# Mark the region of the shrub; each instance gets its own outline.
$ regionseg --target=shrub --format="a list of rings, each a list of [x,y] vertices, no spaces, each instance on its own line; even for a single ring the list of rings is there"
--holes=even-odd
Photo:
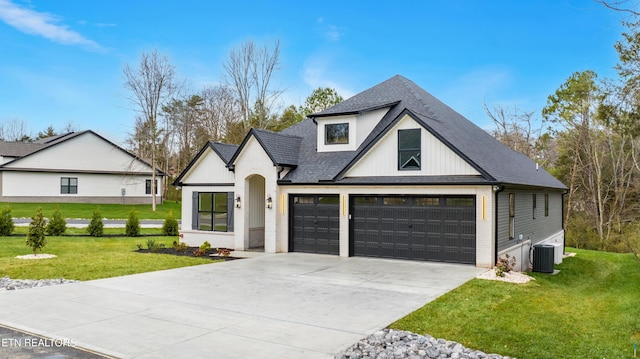
[[[188,245],[184,242],[179,242],[174,241],[173,243],[173,247],[176,251],[180,252],[184,252],[188,249]]]
[[[0,213],[0,236],[9,236],[13,234],[14,229],[14,225],[11,214],[11,209],[7,205]]]
[[[495,271],[497,276],[504,277],[506,272],[507,273],[514,269],[516,262],[516,258],[513,256],[508,255],[510,254],[506,254],[505,257],[500,257],[497,262]]]
[[[147,244],[147,248],[152,252],[157,252],[162,248],[164,248],[164,244],[162,244],[158,242],[154,239],[148,239],[146,243]]]
[[[179,228],[178,223],[173,214],[173,211],[170,211],[163,223],[163,234],[167,236],[174,236],[178,235]]]
[[[219,256],[225,257],[225,258],[230,256],[230,250],[226,248],[216,248],[216,251]]]
[[[37,210],[36,215],[32,217],[32,220],[29,226],[27,237],[25,244],[30,247],[33,251],[34,255],[36,255],[37,250],[44,248],[47,242],[46,241],[45,230],[46,222],[42,213],[42,208],[38,206]]]
[[[205,252],[211,249],[211,246],[209,242],[207,241],[206,241],[198,248],[201,250]]]
[[[127,237],[135,237],[140,236],[140,222],[134,210],[131,210],[128,217],[126,224],[126,229],[125,227]]]
[[[66,220],[62,217],[59,206],[53,213],[51,218],[46,226],[46,234],[52,236],[58,236],[63,234],[66,230]]]
[[[205,255],[206,253],[206,251],[205,251],[200,248],[199,248],[195,250],[194,250],[193,254],[195,257],[199,257]]]
[[[88,227],[87,228],[88,234],[95,237],[99,237],[103,236],[103,229],[104,227],[101,214],[98,207],[93,211],[93,215],[90,223]]]

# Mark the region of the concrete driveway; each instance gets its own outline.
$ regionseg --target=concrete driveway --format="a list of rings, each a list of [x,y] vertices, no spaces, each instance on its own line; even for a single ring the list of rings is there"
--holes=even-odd
[[[0,292],[0,323],[29,332],[54,338],[64,338],[82,347],[112,356],[126,358],[327,358],[469,280],[484,271],[473,266],[362,258],[342,258],[335,256],[291,253],[262,255],[254,258],[49,287]]]

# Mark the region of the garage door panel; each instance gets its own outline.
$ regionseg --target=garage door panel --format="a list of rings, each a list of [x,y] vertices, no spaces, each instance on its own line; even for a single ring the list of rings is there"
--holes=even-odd
[[[351,240],[353,244],[353,255],[374,257],[440,261],[475,264],[475,199],[471,196],[463,197],[457,196],[451,197],[383,196],[375,197],[369,196],[365,199],[353,195],[352,205]]]
[[[336,195],[331,196],[323,195],[293,195],[291,220],[293,229],[289,239],[290,251],[299,252],[334,254],[339,254],[339,197]]]

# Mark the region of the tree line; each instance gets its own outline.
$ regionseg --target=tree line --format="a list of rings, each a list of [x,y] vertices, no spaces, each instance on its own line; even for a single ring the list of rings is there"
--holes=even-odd
[[[133,132],[127,137],[127,147],[140,158],[146,159],[171,176],[183,170],[200,149],[209,141],[217,141],[239,145],[251,128],[265,129],[277,132],[300,121],[311,113],[318,112],[343,100],[336,90],[322,87],[315,89],[306,99],[303,105],[297,106],[293,104],[283,108],[279,99],[284,91],[274,85],[274,75],[279,69],[280,44],[278,40],[270,44],[259,45],[250,40],[232,49],[223,65],[224,74],[218,84],[206,86],[196,91],[192,90],[177,78],[175,67],[168,58],[157,50],[142,54],[137,66],[125,65],[123,69],[128,98],[137,114]],[[155,209],[155,188],[152,188],[153,204]],[[167,192],[169,188],[166,182],[164,187]]]
[[[574,72],[548,97],[546,105],[541,112],[542,120],[536,120],[533,113],[496,107],[492,109],[485,105],[486,112],[495,124],[492,135],[512,148],[524,153],[544,167],[567,186],[564,217],[567,245],[582,248],[637,253],[640,248],[640,228],[637,219],[640,214],[640,23],[637,13],[633,12],[634,21],[624,22],[625,30],[620,41],[613,45],[618,55],[618,62],[615,66],[616,74],[615,78],[600,78],[596,72],[588,70]]]

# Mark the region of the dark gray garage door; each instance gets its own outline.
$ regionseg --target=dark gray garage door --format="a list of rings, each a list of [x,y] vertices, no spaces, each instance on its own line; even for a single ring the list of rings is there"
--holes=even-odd
[[[339,254],[339,195],[290,195],[291,221],[291,225],[289,245],[289,251],[294,252],[320,253],[327,254]]]
[[[350,251],[351,255],[373,257],[436,261],[475,264],[476,232],[475,200],[473,196],[352,196],[350,201],[352,218]]]

